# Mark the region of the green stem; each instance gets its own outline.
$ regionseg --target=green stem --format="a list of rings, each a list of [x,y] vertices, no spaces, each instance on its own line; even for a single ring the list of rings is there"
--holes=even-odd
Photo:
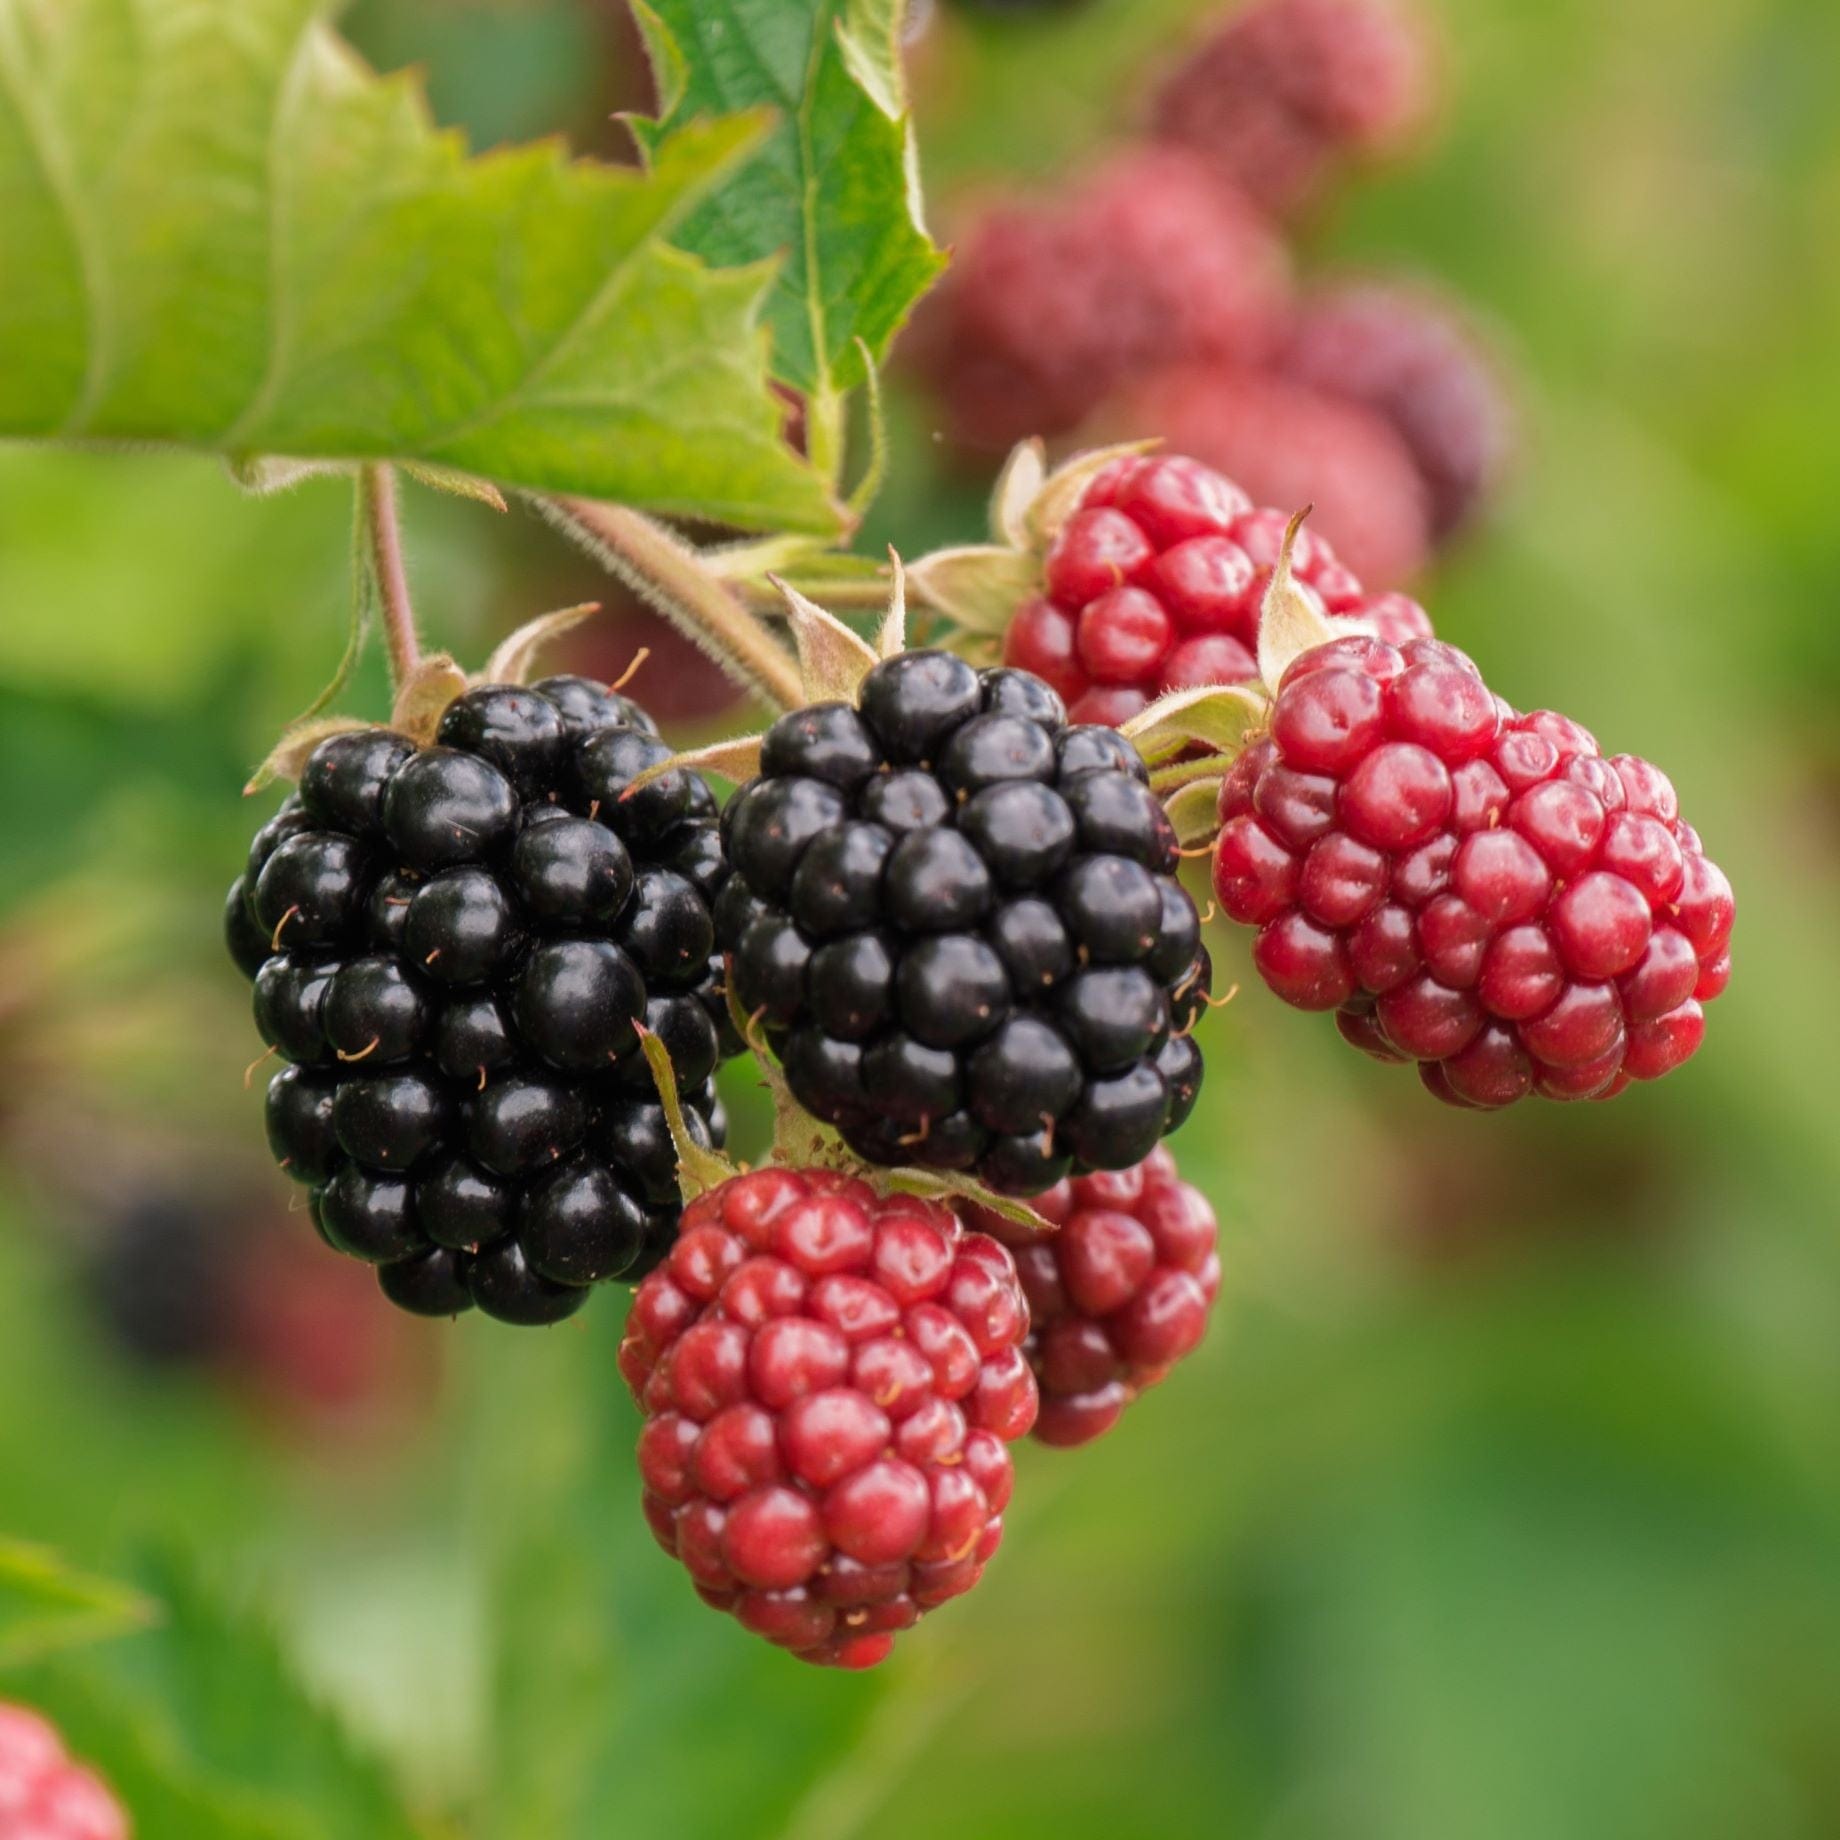
[[[785,710],[799,707],[806,701],[796,660],[691,549],[659,525],[631,508],[558,495],[533,499],[546,520],[586,550],[714,659],[732,679]]]
[[[394,471],[387,465],[367,464],[358,471],[358,493],[368,541],[369,558],[387,648],[393,690],[400,691],[421,661],[422,654],[403,556]]]

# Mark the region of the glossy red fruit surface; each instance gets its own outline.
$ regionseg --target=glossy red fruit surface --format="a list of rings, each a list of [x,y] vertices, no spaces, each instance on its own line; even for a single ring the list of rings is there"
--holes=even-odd
[[[1181,1179],[1168,1147],[1160,1146],[1136,1168],[1065,1180],[1029,1204],[1053,1225],[1047,1231],[1025,1227],[987,1210],[967,1208],[969,1222],[1010,1247],[1029,1303],[1032,1326],[1025,1350],[1040,1387],[1041,1407],[1032,1434],[1040,1441],[1061,1447],[1084,1444],[1108,1430],[1131,1402],[1195,1349],[1203,1337],[1220,1284],[1217,1221],[1205,1195]]]
[[[1250,496],[1219,471],[1180,454],[1119,459],[1093,479],[1046,554],[1041,592],[1020,606],[1005,636],[1005,662],[1038,674],[1063,696],[1074,721],[1118,725],[1172,687],[1255,680],[1260,610],[1291,514],[1255,506]],[[1431,627],[1422,607],[1400,594],[1369,595],[1325,540],[1305,529],[1292,555],[1296,578],[1332,618],[1362,618],[1395,643],[1428,636]]]
[[[732,1179],[690,1204],[670,1258],[638,1288],[619,1361],[646,1417],[639,1448],[645,1516],[660,1544],[686,1567],[704,1600],[809,1662],[848,1667],[871,1666],[887,1654],[894,1634],[975,1584],[999,1543],[1013,1479],[1008,1444],[1028,1431],[1037,1413],[1036,1380],[1022,1352],[1030,1317],[1011,1252],[939,1206],[907,1196],[880,1197],[864,1182],[835,1173],[768,1168]]]
[[[1336,1011],[1344,1039],[1381,1060],[1417,1060],[1428,1089],[1456,1106],[1494,1110],[1534,1093],[1556,1099],[1604,1098],[1673,1070],[1699,1049],[1706,1005],[1727,986],[1734,902],[1730,884],[1682,820],[1673,786],[1655,766],[1631,756],[1604,757],[1587,730],[1552,711],[1520,716],[1496,701],[1464,654],[1430,639],[1395,647],[1353,637],[1319,647],[1291,664],[1274,707],[1269,733],[1242,756],[1223,784],[1213,885],[1228,917],[1259,929],[1253,960],[1273,991],[1298,1007]]]

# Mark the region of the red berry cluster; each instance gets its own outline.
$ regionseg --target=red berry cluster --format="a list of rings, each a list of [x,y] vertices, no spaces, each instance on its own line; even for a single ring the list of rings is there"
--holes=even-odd
[[[1289,264],[1279,235],[1237,189],[1219,180],[1203,160],[1173,147],[1129,148],[1090,170],[1056,198],[997,203],[962,238],[949,278],[924,305],[916,324],[915,350],[936,389],[953,444],[972,452],[1000,453],[1028,436],[1067,433],[1118,384],[1147,366],[1174,358],[1255,361],[1269,357],[1281,342],[1290,296]]]
[[[1025,1348],[1041,1391],[1041,1408],[1032,1433],[1042,1442],[1063,1448],[1087,1443],[1111,1428],[1127,1405],[1200,1344],[1220,1283],[1216,1217],[1205,1195],[1180,1179],[1170,1150],[1161,1145],[1143,1163],[1130,1170],[1098,1173],[1064,1181],[1031,1203],[1050,1229],[1026,1228],[988,1209],[969,1209],[972,1222],[1011,1247],[1031,1312],[1031,1331]]]
[[[1167,451],[1186,454],[1241,484],[1264,504],[1297,509],[1312,505],[1311,527],[1362,580],[1380,585],[1407,582],[1420,573],[1433,552],[1431,502],[1416,454],[1378,407],[1271,369],[1201,364],[1167,366],[1138,378],[1107,406],[1098,436],[1128,441],[1155,430]]]
[[[1043,591],[1020,608],[1005,635],[1005,661],[1042,677],[1062,695],[1075,722],[1121,724],[1167,689],[1255,680],[1259,615],[1284,538],[1288,513],[1254,507],[1246,492],[1193,459],[1160,455],[1118,461],[1094,478],[1046,557]],[[1385,637],[1403,642],[1431,633],[1423,608],[1401,594],[1368,595],[1326,542],[1304,531],[1291,558],[1295,577],[1330,616],[1365,618]]]
[[[18,1706],[0,1704],[0,1840],[128,1840],[130,1823],[114,1797],[96,1776],[70,1759],[56,1730],[37,1713]]]
[[[1521,716],[1492,694],[1464,654],[1430,639],[1403,646],[1352,636],[1309,651],[1290,666],[1272,711],[1270,733],[1241,756],[1223,784],[1214,889],[1231,918],[1260,928],[1253,959],[1272,990],[1298,1007],[1336,1011],[1343,1036],[1383,1060],[1416,1060],[1429,1091],[1455,1105],[1494,1109],[1534,1093],[1558,1100],[1612,1097],[1632,1079],[1656,1079],[1688,1059],[1703,1039],[1703,1005],[1726,987],[1734,906],[1729,881],[1705,855],[1664,773],[1634,756],[1603,757],[1588,731],[1552,711]]]
[[[701,1597],[765,1638],[813,1662],[860,1669],[884,1659],[897,1632],[975,1584],[999,1543],[1013,1475],[1007,1444],[1028,1431],[1038,1410],[1035,1380],[1021,1351],[1029,1314],[1010,1251],[939,1206],[907,1196],[880,1197],[858,1178],[772,1166],[722,1183],[688,1206],[669,1259],[639,1287],[619,1356],[646,1419],[639,1451],[646,1516],[660,1544],[686,1566]]]
[[[1273,214],[1285,215],[1316,201],[1351,160],[1370,160],[1398,153],[1412,140],[1433,109],[1435,50],[1421,18],[1390,0],[1257,0],[1234,13],[1166,79],[1153,105],[1153,128],[1159,135],[1200,151]]]
[[[1385,282],[1325,286],[1292,298],[1283,217],[1359,159],[1399,151],[1428,112],[1436,59],[1422,24],[1387,0],[1258,0],[1234,14],[1167,82],[1151,115],[1149,139],[1116,152],[1056,194],[991,204],[960,238],[952,270],[918,314],[910,350],[937,395],[948,440],[973,456],[1077,430],[1089,444],[1155,433],[1241,482],[1261,504],[1316,505],[1315,527],[1368,582],[1389,588],[1407,582],[1498,485],[1514,427],[1501,375],[1462,312],[1421,288]]]
[[[1507,386],[1499,363],[1453,306],[1424,287],[1377,279],[1323,287],[1301,304],[1280,363],[1287,376],[1315,392],[1374,411],[1396,432],[1427,492],[1431,539],[1443,540],[1462,526],[1498,491],[1512,459],[1513,425]],[[1325,510],[1331,503],[1326,490],[1318,498]]]

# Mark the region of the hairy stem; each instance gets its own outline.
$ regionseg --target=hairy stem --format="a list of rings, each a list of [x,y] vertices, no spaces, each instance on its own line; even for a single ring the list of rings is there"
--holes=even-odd
[[[369,557],[389,659],[392,688],[399,691],[421,660],[422,652],[403,557],[394,470],[387,465],[368,464],[359,469],[358,489],[368,541]]]
[[[798,708],[806,701],[796,660],[691,549],[652,520],[628,508],[574,497],[538,497],[533,502],[548,521],[595,557],[710,656],[731,679],[784,709]]]
[[[802,577],[794,572],[781,577],[785,583],[831,611],[885,612],[889,603],[891,587],[889,578]],[[770,610],[783,610],[784,602],[780,589],[770,582],[748,578],[736,581],[733,586],[752,604]]]

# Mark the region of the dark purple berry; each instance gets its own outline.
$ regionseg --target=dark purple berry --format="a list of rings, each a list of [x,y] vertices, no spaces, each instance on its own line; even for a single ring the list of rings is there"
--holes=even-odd
[[[532,1271],[558,1284],[586,1285],[622,1275],[633,1265],[642,1247],[646,1223],[643,1209],[605,1164],[579,1154],[539,1178],[524,1196],[520,1216],[519,1239]]]
[[[415,1185],[416,1218],[424,1235],[439,1246],[468,1251],[495,1241],[514,1227],[518,1193],[508,1179],[496,1176],[459,1154],[449,1154],[423,1169]]]
[[[357,1163],[382,1172],[408,1170],[441,1141],[450,1121],[450,1105],[444,1090],[433,1080],[415,1070],[345,1078],[340,1084],[333,1105],[333,1127],[341,1148]]]
[[[521,938],[516,914],[498,878],[482,868],[455,868],[432,876],[412,895],[403,936],[403,951],[416,974],[446,985],[470,985],[486,981],[506,962]]]
[[[471,1308],[473,1301],[467,1282],[470,1262],[466,1255],[444,1247],[433,1247],[421,1253],[380,1266],[377,1279],[384,1295],[399,1308],[414,1314],[430,1317],[454,1317]]]
[[[405,865],[426,870],[486,861],[509,839],[516,826],[517,800],[512,786],[494,766],[474,756],[447,748],[433,748],[420,752],[402,766],[391,781],[384,797],[384,820],[387,838]]]
[[[285,840],[269,858],[256,883],[252,910],[257,924],[270,938],[272,950],[341,944],[355,928],[365,890],[367,850],[358,840],[330,832],[304,831]]]
[[[849,793],[883,765],[883,753],[854,707],[841,703],[815,704],[780,717],[763,737],[760,772],[768,778],[808,777]]]
[[[488,685],[466,692],[445,709],[436,735],[440,745],[475,755],[498,769],[523,799],[542,795],[557,783],[569,738],[560,709],[539,692],[507,685]]]
[[[555,1068],[578,1072],[603,1071],[639,1049],[634,1024],[644,1020],[647,986],[631,958],[617,946],[603,940],[554,939],[531,950],[516,980],[514,1015],[519,1036],[539,1058]]]
[[[333,1126],[333,1102],[338,1089],[335,1075],[303,1067],[284,1067],[268,1084],[265,1105],[267,1136],[272,1153],[290,1179],[310,1186],[326,1182],[344,1159]]]
[[[301,773],[300,794],[303,807],[325,826],[353,835],[373,838],[382,835],[384,795],[393,776],[416,752],[414,744],[403,736],[381,729],[366,729],[331,736],[314,750]]]
[[[313,1197],[313,1216],[323,1237],[337,1250],[379,1265],[403,1258],[424,1249],[427,1243],[414,1220],[412,1185],[403,1175],[378,1173],[347,1163]]]
[[[466,1280],[474,1302],[485,1314],[508,1323],[532,1326],[552,1324],[573,1315],[587,1301],[587,1287],[557,1284],[539,1274],[531,1264],[519,1238],[510,1235],[472,1257]]]
[[[598,821],[561,814],[553,820],[524,827],[513,846],[509,865],[511,885],[525,910],[536,920],[567,926],[605,925],[618,918],[633,891],[634,871],[629,852],[614,831]]]

